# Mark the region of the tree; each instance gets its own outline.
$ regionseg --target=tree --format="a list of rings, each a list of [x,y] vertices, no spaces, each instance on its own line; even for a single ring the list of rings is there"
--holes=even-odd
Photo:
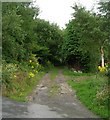
[[[31,4],[29,3],[3,3],[2,9],[2,13],[3,17],[2,19],[3,31],[2,29],[3,37],[3,59],[4,59],[9,62],[18,61],[23,61],[29,59],[29,56],[32,52],[32,46],[36,38],[36,36],[34,32],[33,33],[34,20],[34,16],[37,16],[38,14],[38,10],[36,10],[29,6]]]
[[[59,62],[59,47],[61,44],[63,40],[63,36],[62,32],[56,24],[51,24],[47,21],[39,19],[36,19],[36,28],[35,26],[34,30],[36,33],[38,37],[37,41],[36,39],[37,44],[42,48],[40,49],[35,49],[37,50],[33,52],[37,54],[38,57],[39,55],[41,60],[42,58],[42,61],[46,61],[45,62],[49,60],[50,61],[54,64],[57,62]]]
[[[102,44],[101,49],[102,64],[102,68],[104,65],[104,51],[103,46],[105,45],[109,47],[110,41],[109,35],[110,33],[110,1],[103,1],[105,2],[100,1],[99,4],[99,8],[98,6],[99,12],[99,17],[100,15],[103,20],[102,27],[101,31],[102,30],[105,34],[106,32],[106,37]]]
[[[63,45],[62,50],[64,54],[65,60],[68,63],[71,59],[73,62],[73,64],[77,64],[75,62],[76,60],[81,67],[82,65],[85,70],[86,68],[86,71],[93,71],[97,70],[97,66],[100,60],[100,48],[105,40],[105,39],[107,35],[102,29],[103,18],[102,18],[94,13],[92,13],[89,11],[85,10],[85,8],[84,7],[75,5],[76,6],[72,7],[75,11],[73,14],[73,18],[69,23],[67,26],[66,31],[66,39]],[[105,45],[104,47],[106,47]]]
[[[23,31],[21,25],[23,21],[22,22],[21,16],[17,15],[16,12],[16,8],[17,4],[13,3],[14,4],[8,3],[3,3],[2,12],[3,17],[2,20],[3,20],[2,22],[3,28],[2,32],[3,36],[2,34],[3,38],[2,36],[3,48],[3,58],[7,60],[7,61],[11,61],[21,59],[24,57],[25,48],[24,50],[23,46],[24,36]]]

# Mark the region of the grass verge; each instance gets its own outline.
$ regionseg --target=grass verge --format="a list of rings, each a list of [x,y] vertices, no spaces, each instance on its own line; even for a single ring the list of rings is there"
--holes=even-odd
[[[27,101],[27,97],[32,91],[36,86],[41,78],[44,76],[45,72],[40,72],[36,75],[34,75],[36,76],[30,79],[28,78],[24,78],[20,83],[20,79],[19,82],[16,82],[16,80],[14,85],[13,83],[13,90],[8,90],[10,91],[6,90],[4,94],[3,92],[4,96],[5,96],[17,101],[27,102],[25,101]]]
[[[16,101],[20,101],[24,102],[28,101],[27,98],[27,97],[34,89],[39,82],[42,77],[44,76],[45,72],[40,72],[36,75],[34,76],[36,77],[29,79],[27,77],[27,81],[25,78],[24,83],[23,81],[21,85],[19,85],[21,84],[17,85],[19,90],[17,92],[16,91],[14,95],[12,92],[9,96],[10,98],[16,100]]]
[[[27,96],[31,93],[38,83],[41,78],[43,77],[46,72],[43,70],[42,70],[40,65],[38,64],[34,66],[35,65],[31,65],[28,63],[21,64],[9,63],[5,63],[4,61],[3,65],[2,74],[3,78],[2,76],[2,95],[8,97],[17,101],[19,101],[26,102],[27,100]]]
[[[69,79],[71,79],[67,81],[70,86],[71,86],[73,90],[74,89],[76,90],[76,94],[79,100],[89,108],[87,109],[89,109],[99,116],[103,118],[108,118],[109,116],[108,111],[109,113],[108,108],[108,97],[109,99],[108,90],[108,83],[107,78],[106,76],[98,75],[97,76],[93,74],[81,73],[74,73],[71,71],[66,69],[65,71],[64,69],[64,75],[69,76]]]

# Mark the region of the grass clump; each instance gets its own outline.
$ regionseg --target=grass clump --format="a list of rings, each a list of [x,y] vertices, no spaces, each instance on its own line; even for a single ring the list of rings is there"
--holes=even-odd
[[[53,96],[58,94],[59,92],[60,87],[56,84],[54,82],[50,88],[49,92],[49,96]]]
[[[58,68],[54,67],[53,67],[51,69],[50,79],[53,80],[55,79],[58,74]]]

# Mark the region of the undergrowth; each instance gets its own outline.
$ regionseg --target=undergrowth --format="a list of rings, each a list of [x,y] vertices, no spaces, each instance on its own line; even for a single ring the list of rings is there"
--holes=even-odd
[[[6,63],[4,60],[2,63],[2,95],[18,101],[27,101],[27,97],[32,91],[38,83],[41,78],[42,78],[45,73],[45,71],[44,71],[42,66],[38,63],[36,59],[32,59],[27,62],[23,63]]]

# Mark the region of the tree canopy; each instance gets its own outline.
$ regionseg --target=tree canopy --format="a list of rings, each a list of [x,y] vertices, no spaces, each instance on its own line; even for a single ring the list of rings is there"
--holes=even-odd
[[[55,59],[58,60],[58,52],[59,46],[62,40],[63,36],[62,37],[62,32],[56,24],[51,24],[47,21],[39,19],[37,17],[39,13],[39,8],[35,8],[30,5],[32,4],[26,3],[3,3],[3,13],[2,11],[3,19],[3,59],[4,59],[8,62],[17,61],[21,61],[28,60],[30,55],[32,54],[36,54],[36,57],[38,57],[42,64],[49,60],[50,61],[54,63]],[[10,58],[11,56],[11,60]]]
[[[67,25],[67,27],[65,30],[65,38],[64,42],[62,46],[62,52],[64,55],[65,62],[69,64],[74,66],[76,65],[80,67],[82,67],[82,69],[89,71],[95,71],[96,68],[97,70],[97,66],[100,61],[100,50],[101,46],[104,46],[105,54],[106,59],[107,59],[107,55],[108,43],[106,42],[107,40],[108,34],[104,29],[104,24],[105,20],[103,17],[103,15],[98,15],[94,13],[91,13],[91,11],[87,11],[84,7],[76,5],[72,7],[75,12],[72,14],[73,18]]]
[[[77,5],[72,6],[73,11],[72,18],[66,26],[66,29],[62,30],[60,29],[58,25],[42,19],[40,19],[37,17],[39,14],[39,8],[33,7],[32,3],[3,3],[2,9],[3,7],[2,14],[3,17],[2,22],[3,28],[2,32],[3,44],[3,59],[4,59],[8,62],[16,62],[16,61],[20,62],[27,61],[29,60],[31,55],[34,54],[38,60],[40,64],[46,65],[48,61],[55,65],[61,64],[68,65],[77,69],[80,69],[87,72],[88,71],[94,71],[96,70],[99,63],[100,63],[101,57],[100,49],[103,47],[104,55],[106,61],[108,61],[108,53],[110,26],[110,20],[109,18],[110,10],[109,6],[110,2],[99,2],[99,13],[94,13],[85,9],[83,6]]]

